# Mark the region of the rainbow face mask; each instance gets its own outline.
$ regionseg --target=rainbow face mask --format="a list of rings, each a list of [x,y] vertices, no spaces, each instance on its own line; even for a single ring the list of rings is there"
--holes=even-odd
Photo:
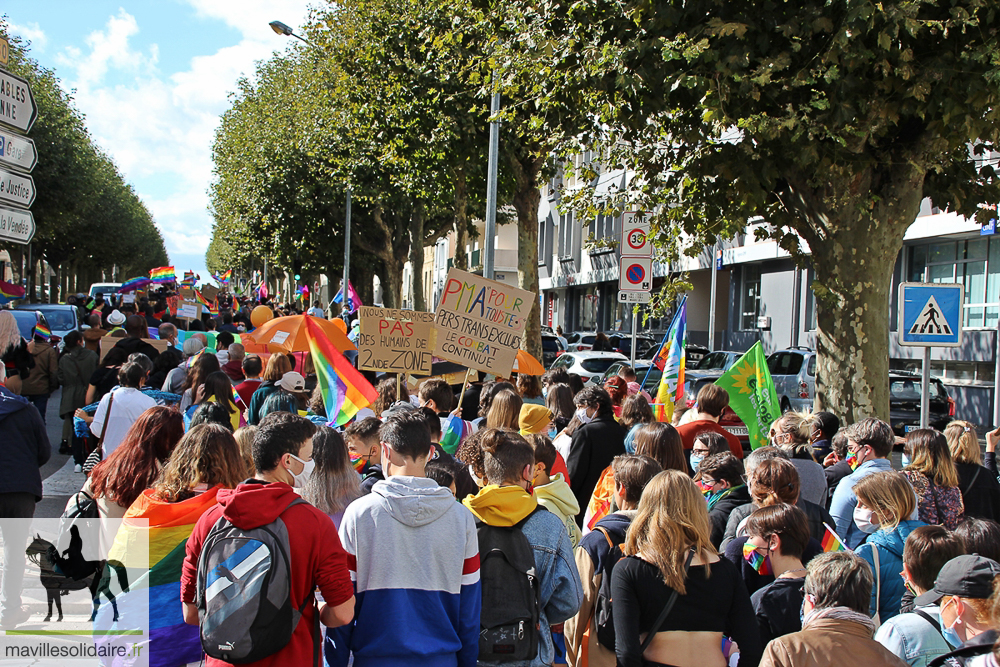
[[[361,472],[367,462],[363,456],[359,455],[357,456],[351,455],[350,458],[351,464],[357,472]]]
[[[743,557],[755,571],[764,576],[773,575],[769,556],[766,557],[760,554],[756,547],[752,543],[746,542],[743,547]]]
[[[859,462],[857,452],[850,452],[846,460],[852,471],[857,469],[861,463]]]

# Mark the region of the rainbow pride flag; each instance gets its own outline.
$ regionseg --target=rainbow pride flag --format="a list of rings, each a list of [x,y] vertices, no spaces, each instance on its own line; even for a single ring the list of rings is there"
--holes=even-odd
[[[150,279],[144,276],[138,276],[130,279],[123,283],[116,291],[117,293],[132,292],[147,286],[152,282]]]
[[[46,325],[41,322],[37,322],[34,329],[34,334],[42,338],[47,341],[51,338],[51,331]]]
[[[166,267],[162,267],[156,268],[150,271],[150,278],[153,283],[168,283],[175,282],[176,278],[173,266],[168,266]]]
[[[327,416],[331,424],[341,426],[351,420],[358,411],[374,402],[378,395],[374,388],[333,345],[313,317],[304,319],[306,334],[312,359],[316,372]]]
[[[471,433],[472,429],[470,422],[464,420],[454,415],[449,415],[442,429],[442,434],[439,443],[444,450],[450,455],[454,455],[463,440]]]
[[[13,300],[23,298],[25,295],[25,288],[22,286],[12,284],[4,281],[0,281],[0,304],[5,304]]]
[[[217,299],[208,305],[208,313],[214,317],[219,317],[219,310],[218,301]]]
[[[194,290],[196,301],[202,305],[207,309],[210,309],[211,305],[205,297],[203,296],[199,290],[196,289]]]
[[[190,287],[194,287],[196,283],[196,274],[192,271],[185,271],[183,280],[181,282],[182,285]]]
[[[656,358],[663,357],[664,365],[660,366],[662,373],[654,405],[654,415],[657,421],[670,423],[675,407],[684,399],[686,344],[686,295],[681,302],[669,328],[666,340]]]
[[[773,574],[771,566],[770,559],[763,556],[757,551],[755,546],[748,541],[743,547],[743,554],[744,558],[750,565],[753,569],[763,576],[767,576]]]
[[[216,280],[221,283],[227,283],[230,281],[232,274],[232,269],[229,269],[220,275],[216,276]]]
[[[835,552],[848,550],[846,546],[833,529],[829,525],[824,522],[825,533],[821,541],[821,545],[823,552]]]
[[[149,589],[149,667],[174,667],[188,663],[201,661],[203,655],[198,626],[187,625],[183,620],[180,599],[181,568],[185,554],[186,543],[197,521],[204,512],[216,504],[218,486],[187,500],[171,504],[155,499],[152,490],[146,490],[127,511],[109,554],[109,560],[119,560],[131,572],[145,570],[137,580],[130,581],[130,588],[134,590]]]

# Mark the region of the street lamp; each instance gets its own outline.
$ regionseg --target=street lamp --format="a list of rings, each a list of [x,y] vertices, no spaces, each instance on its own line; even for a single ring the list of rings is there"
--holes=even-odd
[[[342,313],[344,321],[348,321],[348,289],[350,258],[351,218],[351,202],[352,192],[349,184],[346,191],[345,220],[345,245],[343,274],[341,290],[342,298]],[[268,24],[274,32],[279,35],[295,37],[312,48],[322,51],[319,47],[294,32],[291,27],[279,21],[272,21]]]

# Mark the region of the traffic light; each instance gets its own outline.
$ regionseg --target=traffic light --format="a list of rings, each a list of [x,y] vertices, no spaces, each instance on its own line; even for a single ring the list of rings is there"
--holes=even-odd
[[[293,262],[293,269],[294,279],[297,281],[301,279],[302,267],[302,263],[300,259],[296,257]]]

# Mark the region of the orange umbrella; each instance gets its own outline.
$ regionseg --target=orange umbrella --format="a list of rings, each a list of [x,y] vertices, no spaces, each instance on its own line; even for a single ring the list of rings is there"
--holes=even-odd
[[[344,333],[331,321],[306,315],[291,315],[270,320],[242,338],[250,344],[244,343],[248,352],[276,352],[285,353],[310,350],[306,333],[305,318],[310,317],[329,339],[335,348],[341,352],[352,351],[357,349]]]
[[[537,376],[545,373],[544,367],[540,361],[524,350],[518,349],[514,365],[512,371],[514,372]]]

